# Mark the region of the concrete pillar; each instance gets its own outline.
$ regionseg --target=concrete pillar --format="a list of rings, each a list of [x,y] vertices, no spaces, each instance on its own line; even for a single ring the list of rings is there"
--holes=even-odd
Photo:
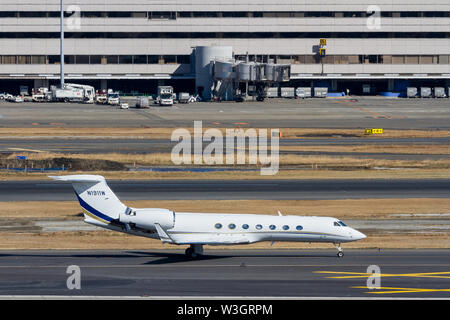
[[[108,83],[107,79],[101,79],[100,84],[100,90],[107,90],[108,88]]]
[[[393,79],[389,79],[388,82],[388,90],[389,92],[393,92],[395,88],[395,80]]]
[[[332,79],[331,82],[331,90],[332,92],[336,92],[337,90],[337,79]]]

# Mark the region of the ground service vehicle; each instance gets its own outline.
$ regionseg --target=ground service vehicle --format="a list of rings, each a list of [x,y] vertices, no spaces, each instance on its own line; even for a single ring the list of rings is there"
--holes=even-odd
[[[173,87],[169,86],[159,86],[158,89],[158,95],[157,102],[162,106],[172,106],[173,104]]]

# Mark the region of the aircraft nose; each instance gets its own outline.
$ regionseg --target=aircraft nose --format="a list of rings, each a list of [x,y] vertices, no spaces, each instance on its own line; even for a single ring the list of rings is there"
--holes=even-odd
[[[366,235],[354,229],[352,231],[352,237],[356,240],[361,240],[366,238]]]

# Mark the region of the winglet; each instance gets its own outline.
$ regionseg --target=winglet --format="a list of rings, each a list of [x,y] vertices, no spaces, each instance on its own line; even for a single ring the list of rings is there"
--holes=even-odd
[[[155,226],[159,236],[163,244],[164,243],[176,243],[165,231],[160,225],[159,223],[155,223]]]

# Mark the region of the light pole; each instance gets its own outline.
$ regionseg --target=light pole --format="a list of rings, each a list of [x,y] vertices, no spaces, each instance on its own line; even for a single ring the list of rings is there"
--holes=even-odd
[[[62,90],[64,87],[64,17],[63,0],[60,0],[60,86]]]

